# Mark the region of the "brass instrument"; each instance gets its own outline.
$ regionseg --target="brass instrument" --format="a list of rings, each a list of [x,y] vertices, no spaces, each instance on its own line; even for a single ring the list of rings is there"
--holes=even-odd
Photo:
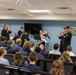
[[[58,33],[56,36],[60,37],[58,36],[64,36],[65,32],[63,31],[59,32]]]
[[[20,38],[24,35],[28,35],[28,33],[24,31],[21,35]]]
[[[28,34],[28,33],[24,31],[23,34]]]

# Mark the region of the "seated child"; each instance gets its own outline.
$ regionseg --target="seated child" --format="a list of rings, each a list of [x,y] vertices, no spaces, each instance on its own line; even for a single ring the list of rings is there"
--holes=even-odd
[[[66,75],[64,73],[64,69],[63,62],[59,60],[55,60],[52,64],[50,72],[52,75]]]
[[[7,53],[6,49],[4,47],[0,47],[0,64],[10,65],[8,60],[3,57],[7,54]]]
[[[20,52],[16,52],[14,56],[14,62],[11,64],[13,65],[21,67],[25,67],[25,62],[23,62],[24,57]]]
[[[41,49],[40,47],[36,47],[35,50],[36,53],[37,51],[38,55],[38,59],[44,59],[44,56],[40,53]]]
[[[5,36],[1,36],[0,47],[6,47],[8,45],[6,44],[7,38]]]
[[[22,41],[19,37],[17,40],[16,38],[16,43],[13,48],[15,51],[19,51],[22,47],[21,46]]]
[[[25,56],[29,56],[30,52],[31,54],[30,45],[30,41],[25,41],[23,45],[23,48],[18,51],[20,52]]]
[[[53,47],[53,50],[48,53],[50,54],[54,54],[61,55],[61,54],[58,49],[59,48],[59,44],[57,43],[55,43]]]
[[[7,46],[6,47],[7,53],[14,54],[15,54],[15,49],[14,51],[12,47],[13,41],[12,40],[8,40],[7,42]]]
[[[29,55],[28,60],[31,62],[25,67],[33,71],[41,71],[41,68],[39,66],[35,65],[37,60],[38,60],[37,53],[35,52],[31,52]]]
[[[71,60],[70,54],[66,51],[64,51],[60,57],[59,60],[63,62],[66,62],[73,63],[72,58]]]
[[[67,46],[67,51],[70,55],[71,56],[75,56],[75,55],[72,51],[72,47],[71,46]]]

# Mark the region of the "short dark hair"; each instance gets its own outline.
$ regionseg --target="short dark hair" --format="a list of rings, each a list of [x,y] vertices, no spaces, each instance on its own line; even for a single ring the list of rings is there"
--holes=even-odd
[[[6,24],[5,24],[2,26],[6,26]]]
[[[3,41],[7,40],[7,37],[5,36],[1,36],[1,41]]]
[[[33,62],[36,61],[37,57],[38,59],[37,52],[31,52],[29,55],[30,62],[31,61]]]
[[[7,45],[10,45],[14,42],[12,40],[8,40],[7,43]]]
[[[41,49],[39,46],[37,47],[36,47],[34,51],[38,53],[40,53]]]
[[[56,51],[59,47],[59,44],[57,43],[55,43],[53,47]]]
[[[22,28],[23,30],[23,27],[19,27]]]
[[[66,27],[63,28],[65,29],[70,29],[70,26],[66,26]]]
[[[66,28],[70,29],[70,26],[66,26]]]

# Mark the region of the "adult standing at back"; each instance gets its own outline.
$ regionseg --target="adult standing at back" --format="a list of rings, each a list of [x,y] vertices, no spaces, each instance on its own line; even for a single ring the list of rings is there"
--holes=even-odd
[[[8,27],[5,23],[3,26],[3,28],[1,32],[1,36],[6,36],[7,38],[8,41],[10,38],[9,34],[13,31],[9,30],[11,29],[9,28]]]
[[[72,34],[69,26],[66,26],[64,29],[63,33],[62,33],[60,37],[59,35],[59,39],[61,39],[60,48],[60,52],[63,53],[66,49],[67,51],[67,46],[70,46],[71,44],[71,42]]]

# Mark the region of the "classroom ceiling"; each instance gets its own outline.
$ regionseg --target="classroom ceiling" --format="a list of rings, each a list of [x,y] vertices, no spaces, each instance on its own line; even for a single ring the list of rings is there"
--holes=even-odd
[[[1,15],[5,16],[3,15],[10,16],[8,15],[12,16],[15,15],[22,16],[20,15],[27,16],[36,16],[49,15],[47,16],[55,15],[59,15],[57,16],[62,15],[68,16],[66,15],[75,16],[76,16],[76,0],[0,0],[0,15],[3,16]],[[33,13],[28,11],[30,10],[48,10],[51,12],[39,13]]]

